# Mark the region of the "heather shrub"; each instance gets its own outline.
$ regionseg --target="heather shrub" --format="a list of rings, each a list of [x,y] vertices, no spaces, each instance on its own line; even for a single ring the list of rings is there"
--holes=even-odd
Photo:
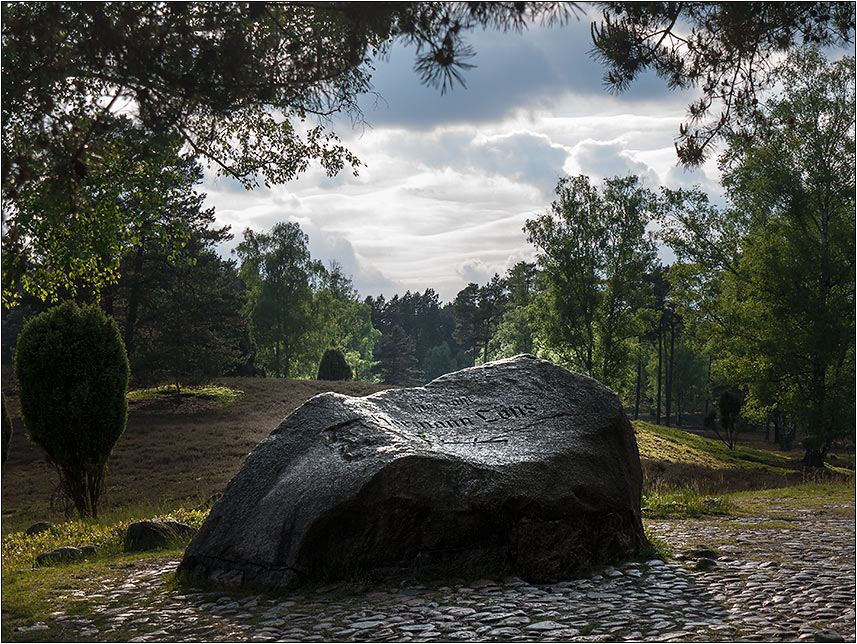
[[[317,380],[351,380],[352,376],[352,372],[351,368],[347,363],[341,350],[334,348],[328,348],[324,353],[319,365]]]
[[[81,306],[68,302],[39,315],[26,324],[18,339],[15,358],[15,371],[18,382],[22,415],[29,439],[43,448],[48,461],[58,472],[62,489],[73,503],[80,516],[97,516],[97,505],[103,489],[107,462],[113,447],[125,428],[127,412],[126,393],[129,371],[127,356],[116,323],[95,306]]]

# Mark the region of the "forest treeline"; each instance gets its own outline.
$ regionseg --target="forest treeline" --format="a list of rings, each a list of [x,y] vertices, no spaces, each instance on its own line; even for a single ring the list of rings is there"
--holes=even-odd
[[[197,158],[178,140],[144,160],[158,171],[139,171],[116,198],[133,215],[123,237],[117,275],[97,290],[71,289],[73,299],[96,302],[116,320],[129,357],[133,385],[174,384],[177,389],[225,375],[314,378],[325,349],[341,350],[355,378],[408,386],[421,384],[450,371],[521,353],[532,353],[602,381],[617,392],[636,418],[641,414],[667,424],[683,425],[690,414],[732,443],[743,422],[771,427],[784,448],[801,435],[808,464],[820,464],[833,443],[854,433],[855,248],[854,58],[830,62],[815,48],[795,51],[777,73],[780,90],[727,137],[719,163],[727,206],[717,208],[701,190],[650,190],[632,175],[596,182],[584,175],[559,179],[551,206],[524,226],[536,260],[517,264],[483,284],[470,283],[447,303],[433,290],[361,297],[339,263],[324,265],[310,256],[307,237],[297,223],[282,221],[266,231],[245,230],[231,258],[222,258],[215,249],[233,233],[215,225],[215,214],[196,190],[203,174]],[[7,365],[24,320],[47,307],[30,286],[14,295],[17,306],[3,310],[4,361]],[[666,267],[658,260],[658,245],[672,249],[676,260]],[[24,196],[36,208],[40,194]]]

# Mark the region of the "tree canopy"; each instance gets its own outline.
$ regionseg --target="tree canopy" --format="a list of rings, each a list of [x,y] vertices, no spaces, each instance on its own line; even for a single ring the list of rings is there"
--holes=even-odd
[[[292,180],[316,161],[331,175],[348,168],[356,172],[361,163],[331,131],[329,117],[340,112],[361,120],[357,97],[371,90],[372,62],[400,41],[416,48],[415,70],[424,82],[445,91],[464,80],[473,51],[465,36],[478,27],[520,32],[532,23],[559,24],[584,13],[580,4],[555,2],[347,3],[230,2],[9,2],[3,9],[2,168],[4,268],[4,301],[10,305],[19,289],[47,300],[61,300],[61,292],[83,288],[95,293],[116,278],[115,253],[135,215],[122,209],[122,195],[150,179],[140,161],[178,144],[248,187]],[[686,164],[700,163],[710,140],[753,104],[773,56],[800,40],[831,44],[849,42],[855,26],[849,3],[604,3],[602,21],[592,27],[596,53],[608,65],[607,82],[619,90],[650,66],[675,86],[701,86],[704,99],[690,110],[694,120],[701,118],[720,101],[727,107],[719,120],[682,133],[679,156]]]
[[[732,207],[720,213],[699,193],[671,193],[664,236],[683,261],[677,268],[683,311],[696,327],[696,335],[716,357],[715,368],[746,393],[747,415],[759,421],[774,413],[783,413],[797,423],[805,438],[807,465],[819,465],[835,439],[854,433],[855,245],[855,72],[853,56],[829,64],[816,48],[794,52],[775,74],[783,90],[765,102],[754,119],[755,138],[731,134],[727,152],[722,156],[723,182]]]
[[[710,153],[712,141],[747,124],[747,120],[758,108],[760,90],[771,87],[771,73],[783,54],[796,46],[806,44],[843,46],[853,41],[855,18],[853,2],[605,2],[601,22],[592,24],[594,54],[606,65],[605,82],[613,91],[624,91],[644,70],[653,69],[672,88],[699,88],[703,95],[689,107],[690,123],[682,124],[676,146],[679,161],[690,166],[700,165]],[[715,109],[721,109],[719,114],[710,116]]]
[[[638,323],[633,313],[647,305],[647,292],[642,283],[642,276],[653,267],[655,256],[655,244],[643,231],[656,210],[655,194],[640,186],[636,177],[606,179],[601,189],[591,185],[587,176],[560,179],[556,187],[557,198],[551,205],[551,211],[525,223],[528,240],[538,248],[538,262],[544,273],[545,287],[540,297],[541,317],[553,345],[564,349],[572,358],[574,367],[612,386],[619,380],[627,356],[626,341],[638,335]]]

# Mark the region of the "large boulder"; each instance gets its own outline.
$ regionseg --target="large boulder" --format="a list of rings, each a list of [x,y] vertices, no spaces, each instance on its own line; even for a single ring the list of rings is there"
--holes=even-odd
[[[225,585],[289,588],[305,581],[347,577],[356,573],[515,574],[537,582],[570,577],[583,569],[634,556],[644,542],[640,513],[642,474],[633,430],[616,395],[597,381],[530,356],[519,356],[442,376],[423,387],[384,391],[361,399],[330,393],[316,396],[294,411],[250,454],[187,549],[179,570],[181,574]]]

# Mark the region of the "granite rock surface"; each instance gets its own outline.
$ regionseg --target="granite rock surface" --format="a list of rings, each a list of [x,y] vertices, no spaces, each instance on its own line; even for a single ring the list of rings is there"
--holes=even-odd
[[[359,399],[331,393],[316,396],[287,417],[248,457],[189,546],[180,567],[180,573],[223,585],[289,588],[310,580],[347,578],[367,574],[514,574],[535,582],[569,578],[585,568],[633,557],[644,542],[640,513],[642,475],[633,430],[616,395],[596,381],[531,356],[518,356],[442,376],[423,387],[385,391]]]

